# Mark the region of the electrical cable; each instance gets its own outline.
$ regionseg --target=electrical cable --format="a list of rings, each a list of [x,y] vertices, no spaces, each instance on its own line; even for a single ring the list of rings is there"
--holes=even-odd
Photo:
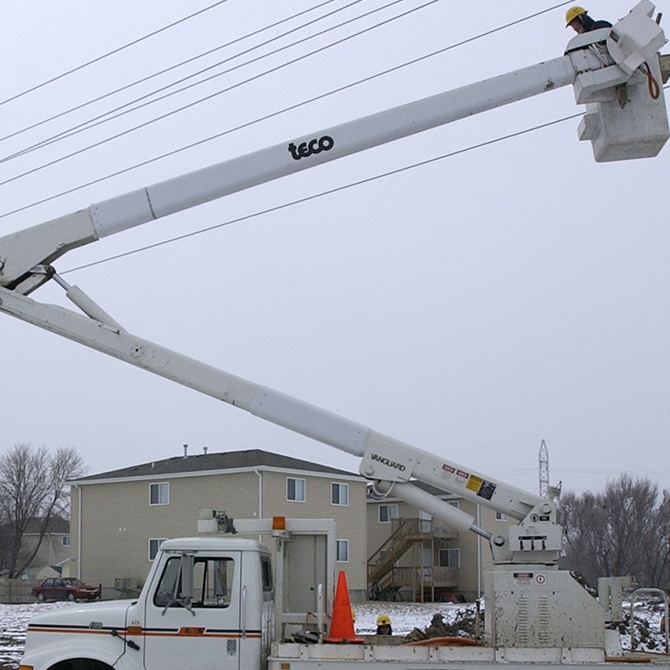
[[[570,4],[570,0],[537,12],[499,27],[479,34],[399,65],[387,69],[383,71],[298,103],[233,128],[163,154],[72,188],[42,199],[0,215],[0,219],[4,218],[77,191],[87,187],[182,152],[250,126],[311,103],[377,78],[415,64],[508,28],[549,12],[566,4]]]
[[[131,107],[140,102],[231,61],[315,23],[362,2],[364,0],[353,0],[350,3],[272,38],[189,75],[125,103],[63,131],[0,159],[0,163],[4,163],[40,148],[68,138],[95,127],[116,119],[204,83],[285,50],[315,37],[320,36],[347,24],[405,0],[393,0],[390,4],[354,18],[298,41],[284,46],[243,63],[161,96]],[[281,22],[289,20],[295,17],[290,17]]]
[[[653,100],[657,100],[660,95],[660,87],[658,82],[653,75],[649,67],[648,63],[644,63],[640,68],[643,74],[647,75],[648,81],[648,88],[650,96]]]
[[[145,127],[159,120],[163,120],[203,102],[207,101],[245,84],[256,80],[324,51],[389,23],[440,1],[441,0],[427,0],[424,4],[353,34],[340,39],[330,44],[320,47],[309,53],[297,57],[292,60],[265,71],[207,96],[154,118],[87,146],[19,174],[0,182],[0,187],[59,163]],[[394,4],[405,0],[394,0]]]
[[[271,52],[247,62],[211,76],[182,88],[128,109],[132,105],[207,71],[237,57],[282,37],[297,29],[292,30],[279,36],[206,68],[126,103],[105,113],[81,123],[71,128],[0,159],[0,163],[6,162],[44,146],[51,144],[107,122],[182,92],[269,56],[301,43],[358,19],[390,6],[403,0],[396,0],[387,6],[370,12],[304,39]],[[526,21],[570,3],[569,0],[509,23],[458,43],[434,53],[440,53],[507,28],[522,22]],[[198,104],[209,99],[208,96],[191,104]],[[329,16],[341,10],[336,10],[324,16]],[[303,25],[309,25],[321,19],[317,19]],[[165,116],[159,116],[154,121],[162,120]],[[176,111],[181,111],[189,107],[183,107]],[[226,92],[231,89],[224,89],[221,93]],[[127,129],[129,133],[135,129]],[[113,114],[119,110],[120,114]],[[361,0],[355,0],[354,4]],[[240,83],[247,83],[248,80]]]
[[[127,109],[130,105],[155,95],[176,85],[272,42],[324,18],[357,4],[364,0],[353,0],[350,4],[312,21],[244,51],[179,80],[133,100],[94,118],[73,127],[8,156],[1,158],[0,163],[6,162],[40,148],[70,137],[113,120],[190,89],[251,64],[317,37],[321,36],[336,29],[405,1],[406,0],[392,0],[389,4],[365,13],[307,37],[269,52],[206,78],[142,103],[134,107]],[[208,96],[203,99],[195,101],[176,111],[181,111],[208,99],[214,96]],[[440,0],[432,0],[416,9],[421,9]],[[238,83],[235,87],[245,84],[256,79],[252,78]],[[227,92],[233,87],[219,91],[217,95]],[[164,117],[159,117],[154,120],[159,120]],[[132,128],[126,132],[132,132]],[[118,115],[113,113],[119,111]]]
[[[178,20],[130,42],[124,45],[93,59],[52,78],[12,96],[0,102],[0,106],[24,96],[32,92],[68,76],[89,66],[105,59],[141,42],[165,31],[195,17],[228,1],[229,0],[219,0],[219,1]]]
[[[59,272],[62,275],[82,270],[126,257],[193,237],[237,223],[250,220],[266,214],[272,213],[327,196],[342,192],[351,188],[375,182],[381,179],[403,173],[419,167],[423,167],[449,158],[492,145],[562,123],[569,120],[581,117],[585,113],[581,112],[541,124],[467,147],[382,173],[340,186],[274,206],[201,229],[173,237],[166,240],[141,247]]]
[[[316,10],[337,0],[325,0],[324,2],[292,15],[286,18],[223,44],[166,68],[109,92],[38,122],[0,138],[0,142],[14,137],[71,113],[79,110],[145,82],[202,58],[223,49],[294,19],[300,16]]]

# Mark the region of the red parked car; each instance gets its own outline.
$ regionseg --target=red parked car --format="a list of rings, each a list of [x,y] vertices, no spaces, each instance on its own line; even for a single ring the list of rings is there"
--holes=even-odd
[[[32,593],[38,600],[42,602],[46,600],[66,600],[70,601],[87,600],[93,600],[100,597],[100,591],[99,587],[90,586],[75,578],[47,578],[40,584],[32,588]]]

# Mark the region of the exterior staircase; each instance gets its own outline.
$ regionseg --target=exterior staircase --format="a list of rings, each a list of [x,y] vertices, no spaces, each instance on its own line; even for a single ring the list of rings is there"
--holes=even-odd
[[[367,567],[368,588],[376,593],[392,591],[396,592],[401,588],[421,584],[422,588],[426,586],[441,586],[455,588],[458,583],[458,568],[424,567],[420,566],[406,567],[399,567],[395,564],[416,544],[432,543],[436,539],[456,539],[458,534],[441,527],[436,527],[432,520],[416,518],[398,518],[392,520],[393,528],[391,535],[368,560]]]

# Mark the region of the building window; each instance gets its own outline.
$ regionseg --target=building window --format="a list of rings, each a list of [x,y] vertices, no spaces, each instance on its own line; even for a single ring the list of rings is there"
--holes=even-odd
[[[164,482],[162,483],[154,483],[150,484],[150,505],[165,505],[169,504],[169,482]]]
[[[393,519],[398,518],[398,508],[397,504],[389,504],[385,505],[379,505],[379,523],[389,523]]]
[[[449,549],[440,549],[438,559],[439,557],[439,567],[449,567],[460,568],[460,549],[456,548],[451,548]]]
[[[331,504],[335,505],[339,505],[346,506],[349,504],[349,488],[348,484],[342,483],[337,483],[333,482],[331,485]]]
[[[460,509],[460,501],[458,500],[451,500],[446,502],[448,503],[448,504],[457,509]]]
[[[349,540],[342,540],[338,539],[336,549],[337,562],[349,562]]]
[[[287,501],[305,502],[305,495],[306,483],[304,479],[287,477],[286,495]]]
[[[71,546],[70,545],[70,537],[69,535],[65,535],[61,537],[61,540],[62,546],[67,547]]]
[[[160,545],[168,538],[152,538],[154,539],[149,539],[148,544],[148,556],[150,561],[154,560],[158,552]]]
[[[505,514],[498,511],[495,512],[495,517],[497,521],[507,521],[509,517]]]

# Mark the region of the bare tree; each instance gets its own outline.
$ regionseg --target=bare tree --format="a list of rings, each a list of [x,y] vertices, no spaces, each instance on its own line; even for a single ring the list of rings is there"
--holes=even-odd
[[[670,568],[668,546],[670,535],[670,494],[665,491],[659,496],[658,487],[647,479],[634,479],[625,474],[616,480],[609,482],[603,493],[586,492],[579,497],[570,491],[562,497],[559,514],[565,533],[565,554],[561,561],[562,567],[580,572],[589,585],[596,586],[597,577],[615,575],[632,575],[641,586],[664,588],[670,587]]]
[[[662,500],[657,509],[655,517],[654,531],[648,546],[648,575],[645,582],[656,587],[666,589],[670,588],[670,495],[669,491],[663,491]]]
[[[3,530],[4,566],[11,577],[15,577],[26,569],[35,556],[47,530],[50,520],[56,516],[67,516],[69,505],[69,493],[66,482],[83,474],[85,470],[82,459],[74,449],[59,449],[52,456],[44,447],[35,450],[30,445],[18,444],[0,457],[0,518]],[[26,552],[23,539],[29,524],[38,524],[38,542]]]

